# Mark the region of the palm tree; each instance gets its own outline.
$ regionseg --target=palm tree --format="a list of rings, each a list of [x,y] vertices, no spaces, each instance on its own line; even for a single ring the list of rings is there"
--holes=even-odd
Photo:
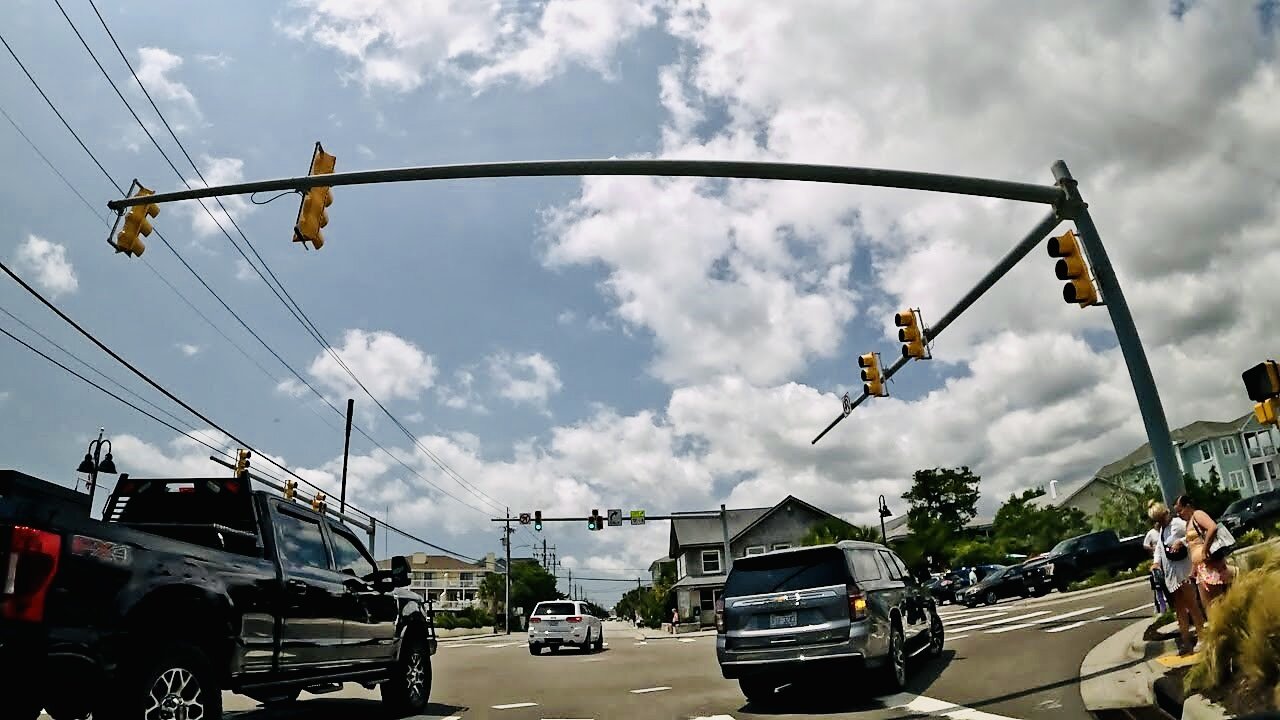
[[[851,524],[841,519],[832,517],[820,521],[809,527],[801,540],[801,544],[806,546],[830,544],[844,540],[858,540],[875,541],[879,540],[879,529]]]

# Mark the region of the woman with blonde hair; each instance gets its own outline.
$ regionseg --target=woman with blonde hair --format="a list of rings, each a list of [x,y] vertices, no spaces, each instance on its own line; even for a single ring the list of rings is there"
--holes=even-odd
[[[1157,546],[1160,542],[1159,524],[1154,520],[1150,518],[1151,509],[1158,504],[1158,500],[1150,500],[1147,505],[1148,520],[1151,526],[1144,538],[1143,545],[1147,552],[1152,556],[1149,576],[1149,580],[1153,591],[1155,614],[1160,615],[1168,610],[1169,600],[1165,586],[1164,574],[1160,566],[1160,558],[1156,551]]]
[[[1181,655],[1188,655],[1194,652],[1195,645],[1192,641],[1190,633],[1190,623],[1194,622],[1198,636],[1202,636],[1205,619],[1199,604],[1195,582],[1192,576],[1193,568],[1186,537],[1186,521],[1171,514],[1167,506],[1160,501],[1149,505],[1148,516],[1159,528],[1159,541],[1154,551],[1164,575],[1165,585],[1174,606],[1179,626],[1180,637],[1179,650]]]
[[[1227,564],[1225,555],[1214,558],[1208,550],[1219,535],[1229,535],[1204,511],[1196,508],[1187,495],[1181,495],[1175,502],[1174,511],[1186,525],[1186,538],[1193,569],[1193,578],[1199,586],[1205,609],[1225,592],[1231,581],[1231,572]]]

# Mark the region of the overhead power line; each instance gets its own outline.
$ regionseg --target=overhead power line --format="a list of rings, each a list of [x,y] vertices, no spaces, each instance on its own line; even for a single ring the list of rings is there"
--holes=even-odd
[[[154,233],[187,270],[248,333],[252,336],[301,383],[336,413],[345,417],[345,413],[341,411],[274,350],[238,313],[234,311],[187,261],[158,229]],[[105,168],[58,109],[1,33],[0,40],[23,72],[51,109],[116,190],[123,196],[124,189]],[[359,426],[352,425],[362,436],[394,461],[444,495],[477,512],[487,514],[481,509],[467,503],[428,479],[378,442]]]
[[[270,282],[253,263],[203,202],[201,206],[240,254],[278,299],[320,346],[349,376],[407,438],[449,477],[478,499],[501,510],[505,505],[465,479],[424,445],[369,389],[346,363],[290,294],[222,203],[220,198],[215,198],[220,208],[270,277]],[[91,4],[98,19],[137,84],[176,144],[202,182],[209,184],[137,74],[93,0]],[[186,187],[190,190],[190,185],[146,127],[110,77],[61,5],[60,0],[55,0],[64,17],[118,96],[158,150]],[[278,292],[271,281],[280,288]]]

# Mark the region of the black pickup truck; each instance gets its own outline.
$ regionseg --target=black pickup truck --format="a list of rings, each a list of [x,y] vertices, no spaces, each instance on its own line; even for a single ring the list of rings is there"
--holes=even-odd
[[[1074,537],[1060,542],[1047,555],[1028,562],[1024,566],[1024,581],[1030,594],[1037,595],[1045,594],[1053,587],[1064,593],[1069,584],[1086,578],[1101,570],[1116,572],[1134,568],[1150,557],[1142,544],[1142,536],[1121,540],[1113,530],[1105,530]]]
[[[355,533],[332,516],[250,487],[250,478],[134,479],[122,474],[102,520],[90,519],[87,496],[12,470],[0,471],[0,718],[31,720],[43,709],[56,720],[163,718],[167,720],[220,720],[223,689],[269,704],[292,702],[302,690],[329,693],[348,681],[379,688],[384,702],[395,714],[421,714],[428,701],[436,642],[432,619],[418,596],[410,591],[407,559],[393,558],[390,569],[379,569]]]

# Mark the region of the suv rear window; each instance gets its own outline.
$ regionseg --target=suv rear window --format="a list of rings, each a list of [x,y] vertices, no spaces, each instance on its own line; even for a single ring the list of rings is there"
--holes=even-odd
[[[836,546],[771,555],[755,556],[736,560],[727,580],[724,596],[736,597],[846,584],[850,575],[844,552]]]
[[[572,615],[576,614],[576,608],[573,603],[543,603],[536,607],[533,614],[536,616],[551,616]]]

